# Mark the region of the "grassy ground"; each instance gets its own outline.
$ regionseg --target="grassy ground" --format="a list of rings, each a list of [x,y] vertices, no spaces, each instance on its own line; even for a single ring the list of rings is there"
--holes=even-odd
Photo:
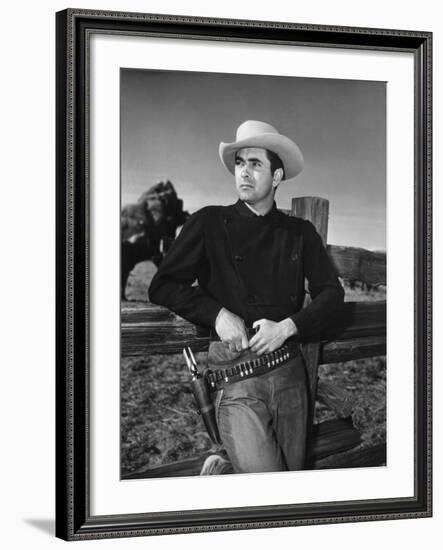
[[[211,443],[200,418],[196,413],[187,370],[181,355],[138,358],[122,358],[121,365],[121,472],[123,476],[141,468],[146,468],[192,457],[210,449]],[[319,375],[338,383],[353,395],[355,402],[353,417],[354,425],[361,431],[363,440],[362,446],[377,444],[385,441],[386,433],[386,364],[384,356],[374,358],[320,366]],[[146,301],[148,283],[155,269],[150,262],[137,265],[128,282],[127,298],[137,301]],[[385,293],[374,291],[368,292],[346,289],[347,300],[385,300]],[[316,421],[333,418],[334,413],[319,403],[316,409]],[[200,354],[196,357],[200,364],[204,364],[206,354]]]

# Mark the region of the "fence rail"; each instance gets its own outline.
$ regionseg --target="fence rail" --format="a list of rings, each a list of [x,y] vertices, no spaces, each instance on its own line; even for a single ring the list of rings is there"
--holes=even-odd
[[[184,346],[190,345],[194,351],[203,351],[207,349],[209,338],[208,334],[162,307],[147,304],[142,306],[124,306],[121,317],[121,352],[124,357],[150,354],[166,354],[181,353]],[[342,317],[336,322],[336,334],[322,341],[320,359],[321,363],[329,363],[384,354],[386,343],[385,333],[386,329],[386,302],[349,302],[345,304]]]

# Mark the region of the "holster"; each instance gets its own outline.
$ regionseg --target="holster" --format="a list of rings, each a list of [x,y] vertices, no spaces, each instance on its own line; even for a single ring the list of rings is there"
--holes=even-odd
[[[211,396],[211,392],[209,386],[208,377],[209,371],[204,371],[206,372],[191,380],[191,385],[196,401],[199,413],[202,417],[209,436],[214,444],[220,444],[221,442],[217,424],[214,404]]]

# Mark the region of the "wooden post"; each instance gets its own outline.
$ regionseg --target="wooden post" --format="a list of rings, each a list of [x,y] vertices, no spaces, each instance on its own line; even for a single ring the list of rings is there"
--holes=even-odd
[[[298,217],[311,221],[322,239],[324,245],[326,246],[327,242],[328,223],[329,213],[329,200],[317,197],[299,197],[292,199],[292,207],[291,214]]]
[[[317,197],[299,197],[292,199],[292,205],[291,214],[298,217],[311,221],[319,234],[325,247],[327,243],[328,220],[329,214],[329,200]],[[315,407],[315,400],[317,381],[318,361],[320,353],[320,345],[316,343],[305,346],[304,352],[307,365],[310,382],[311,397],[313,402],[311,407]],[[305,306],[310,302],[310,298],[307,293],[304,305]]]
[[[299,197],[292,199],[292,204],[291,215],[299,217],[311,221],[319,234],[325,246],[327,242],[328,221],[329,213],[329,201],[325,199],[316,197]],[[310,461],[310,452],[316,398],[317,390],[318,370],[321,348],[320,343],[313,343],[302,346],[302,350],[306,365],[309,380],[310,408],[308,419],[309,424],[308,429],[308,447],[307,460]],[[310,303],[310,296],[306,293],[304,307]]]

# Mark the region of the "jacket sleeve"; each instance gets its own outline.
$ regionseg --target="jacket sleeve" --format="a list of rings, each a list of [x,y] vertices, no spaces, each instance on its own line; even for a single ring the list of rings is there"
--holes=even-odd
[[[304,274],[308,281],[310,295],[312,300],[309,304],[291,317],[297,327],[300,338],[312,338],[321,335],[321,332],[334,322],[334,319],[341,309],[344,299],[344,291],[338,279],[334,268],[320,237],[311,222],[304,221],[303,260]]]
[[[209,295],[201,288],[194,284],[202,273],[208,269],[205,251],[203,220],[203,211],[201,210],[190,217],[185,224],[160,265],[158,270],[152,280],[148,291],[150,302],[164,306],[192,323],[203,326],[213,327],[218,313],[221,307],[214,298]]]

